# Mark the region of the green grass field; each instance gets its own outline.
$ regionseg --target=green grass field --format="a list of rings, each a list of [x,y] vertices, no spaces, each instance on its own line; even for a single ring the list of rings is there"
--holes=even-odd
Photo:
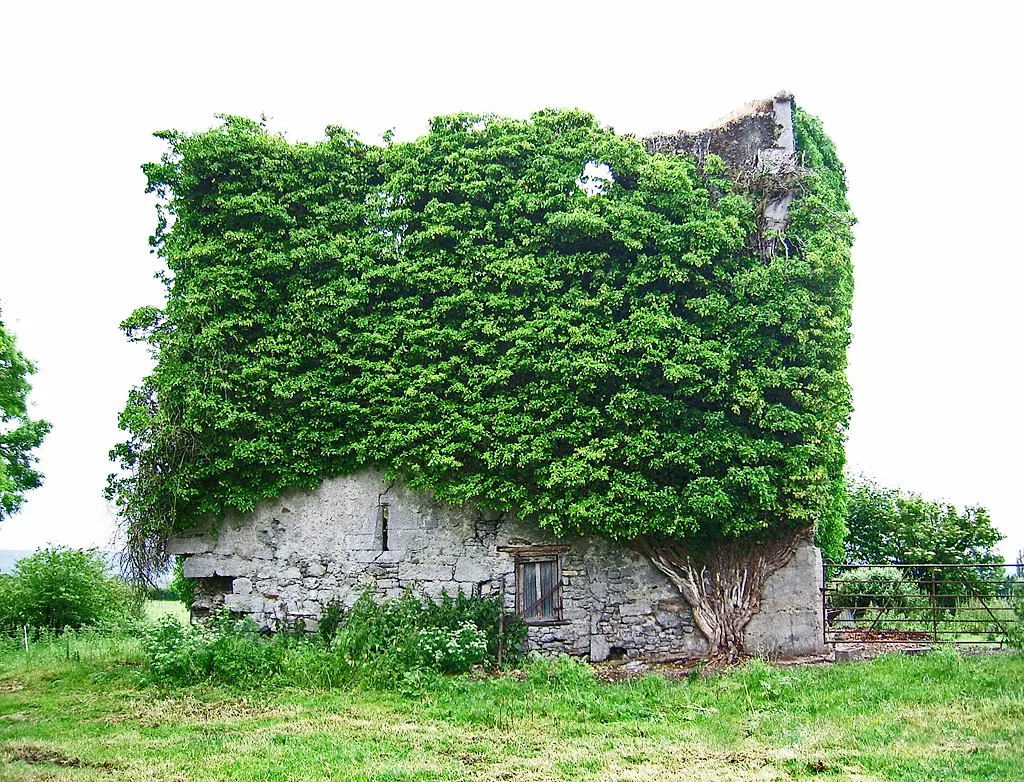
[[[526,670],[498,677],[410,680],[404,691],[265,689],[249,690],[202,686],[166,689],[150,684],[136,640],[85,634],[32,646],[27,654],[12,642],[0,651],[0,780],[45,780],[626,780],[1000,780],[1024,780],[1024,655],[1008,654],[963,657],[951,652],[879,658],[870,662],[782,669],[756,661],[731,672],[670,682],[655,676],[610,685],[597,682],[588,667],[566,661],[527,666]]]
[[[146,617],[150,620],[156,620],[165,616],[173,616],[183,623],[189,622],[189,610],[182,602],[175,600],[151,600],[146,604],[145,609]]]

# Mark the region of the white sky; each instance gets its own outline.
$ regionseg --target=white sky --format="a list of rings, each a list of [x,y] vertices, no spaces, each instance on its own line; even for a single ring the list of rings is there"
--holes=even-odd
[[[961,504],[985,504],[1008,539],[1002,550],[1010,558],[1024,545],[1019,479],[1024,428],[1020,413],[1022,246],[1019,228],[1024,165],[1017,140],[1022,124],[1020,18],[1012,3],[810,3],[560,2],[394,2],[372,8],[346,3],[193,2],[116,4],[99,0],[91,3],[11,3],[0,14],[0,111],[0,307],[23,352],[36,362],[33,414],[55,424],[39,455],[46,485],[30,494],[22,512],[0,525],[0,548],[30,549],[50,542],[104,546],[110,540],[111,518],[102,497],[109,448],[121,438],[115,420],[129,390],[148,369],[146,351],[125,341],[117,324],[137,306],[162,302],[147,241],[156,219],[139,166],[163,152],[151,132],[169,127],[196,131],[214,124],[215,112],[272,117],[270,126],[296,140],[318,140],[329,123],[354,129],[370,142],[391,126],[400,140],[419,136],[431,116],[465,110],[523,116],[547,106],[579,106],[622,133],[703,128],[747,101],[790,88],[801,105],[822,118],[848,169],[856,227],[854,334],[849,373],[856,407],[847,447],[850,466],[883,482]]]

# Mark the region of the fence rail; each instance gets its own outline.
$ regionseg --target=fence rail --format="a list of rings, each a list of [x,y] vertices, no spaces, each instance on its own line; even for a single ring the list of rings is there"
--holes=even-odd
[[[859,643],[888,644],[908,646],[942,644],[1001,647],[1024,632],[1024,564],[988,565],[953,565],[925,563],[911,564],[824,565],[823,611],[825,643]]]

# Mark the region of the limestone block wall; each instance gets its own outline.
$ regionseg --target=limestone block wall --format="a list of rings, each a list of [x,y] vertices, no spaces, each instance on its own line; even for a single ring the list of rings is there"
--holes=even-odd
[[[704,652],[707,646],[678,590],[641,555],[598,537],[556,538],[514,517],[438,503],[431,495],[407,489],[401,482],[383,482],[381,473],[367,471],[325,481],[316,491],[292,491],[259,505],[252,514],[232,514],[215,529],[194,530],[170,540],[169,552],[185,555],[184,574],[199,580],[193,616],[199,620],[218,604],[272,629],[301,617],[308,629],[315,629],[324,606],[335,599],[349,605],[369,586],[382,596],[394,596],[413,586],[436,598],[443,591],[491,595],[503,592],[507,610],[516,610],[516,555],[549,547],[556,548],[561,578],[561,619],[529,626],[529,648],[602,660],[610,656],[669,655]],[[782,655],[806,652],[821,645],[820,585],[814,579],[815,548],[770,579],[753,637],[761,650]]]

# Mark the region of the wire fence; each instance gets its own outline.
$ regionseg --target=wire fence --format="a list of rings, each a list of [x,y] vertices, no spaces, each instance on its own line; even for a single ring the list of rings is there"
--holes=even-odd
[[[823,612],[826,643],[869,643],[911,645],[951,644],[969,646],[994,646],[1019,645],[1024,637],[1024,565],[1017,563],[1001,565],[952,565],[926,563],[908,564],[826,565],[824,569]]]

